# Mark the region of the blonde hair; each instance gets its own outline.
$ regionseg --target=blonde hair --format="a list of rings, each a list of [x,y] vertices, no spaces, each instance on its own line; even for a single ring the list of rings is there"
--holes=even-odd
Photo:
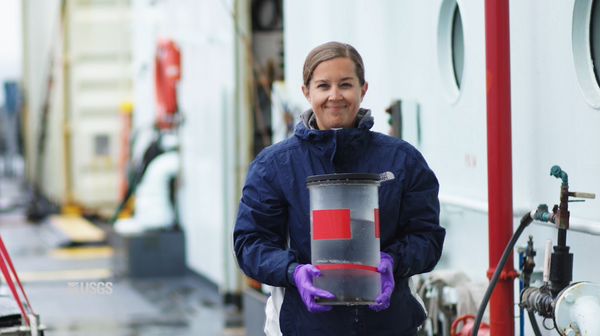
[[[308,88],[315,69],[320,63],[333,59],[342,57],[350,59],[355,65],[355,71],[361,86],[365,84],[364,71],[364,66],[362,58],[355,48],[348,44],[337,42],[328,42],[318,46],[309,52],[306,58],[303,69],[303,77],[304,85]]]

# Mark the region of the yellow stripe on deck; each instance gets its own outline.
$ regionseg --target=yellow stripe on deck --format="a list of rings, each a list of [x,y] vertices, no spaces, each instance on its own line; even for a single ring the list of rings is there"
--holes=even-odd
[[[50,281],[84,280],[105,279],[111,277],[113,274],[110,269],[86,269],[84,270],[74,270],[52,271],[30,272],[18,272],[18,275],[21,282]],[[2,276],[3,283],[5,283],[4,277]]]
[[[52,226],[59,230],[71,240],[71,242],[78,243],[84,243],[101,242],[105,240],[106,234],[100,229],[82,217],[77,215],[54,215],[50,217],[50,222]]]
[[[50,257],[57,259],[87,259],[100,258],[111,257],[113,254],[113,248],[109,246],[90,246],[88,247],[78,247],[64,248],[54,249],[49,252]]]

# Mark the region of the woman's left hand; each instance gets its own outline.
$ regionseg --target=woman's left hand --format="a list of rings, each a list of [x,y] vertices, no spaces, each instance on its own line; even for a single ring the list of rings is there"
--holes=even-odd
[[[377,269],[378,272],[381,273],[381,293],[376,299],[377,304],[368,305],[370,306],[368,307],[376,311],[380,311],[389,307],[390,303],[390,300],[395,284],[393,272],[393,260],[388,254],[384,252],[380,252],[380,263]]]

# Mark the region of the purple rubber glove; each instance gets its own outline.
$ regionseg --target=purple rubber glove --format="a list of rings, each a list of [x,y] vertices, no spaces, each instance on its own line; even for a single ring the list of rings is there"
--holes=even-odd
[[[314,313],[318,313],[328,311],[332,309],[332,306],[328,306],[317,304],[314,300],[314,296],[332,299],[336,296],[326,291],[313,286],[313,277],[317,277],[321,275],[321,271],[313,265],[309,264],[304,264],[297,267],[294,272],[294,281],[300,293],[301,297],[309,312]]]
[[[393,272],[393,259],[386,253],[380,251],[380,263],[377,269],[378,272],[381,273],[381,293],[376,299],[377,304],[369,305],[369,309],[370,308],[376,311],[380,311],[389,307],[390,303],[390,300],[395,284]]]

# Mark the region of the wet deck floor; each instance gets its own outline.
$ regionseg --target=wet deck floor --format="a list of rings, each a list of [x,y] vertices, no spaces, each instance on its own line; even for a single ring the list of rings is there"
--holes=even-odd
[[[241,336],[245,334],[241,317],[235,306],[223,305],[221,296],[213,285],[193,274],[177,277],[133,279],[119,277],[113,270],[112,251],[110,246],[91,246],[67,249],[60,247],[60,242],[47,222],[33,223],[27,221],[24,208],[18,205],[25,204],[27,195],[23,193],[20,182],[13,180],[0,179],[0,209],[0,234],[6,245],[33,309],[46,327],[45,336],[106,336],[162,335]],[[69,290],[69,282],[79,282],[82,286],[86,283],[112,283],[112,293],[84,293]],[[11,294],[8,287],[3,280],[0,289],[0,294]]]

